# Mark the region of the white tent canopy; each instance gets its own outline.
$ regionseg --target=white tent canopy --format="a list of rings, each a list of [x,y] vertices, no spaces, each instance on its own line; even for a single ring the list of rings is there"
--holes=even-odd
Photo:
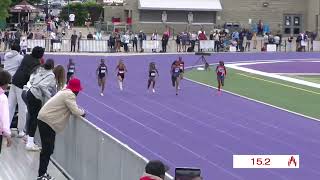
[[[139,0],[139,9],[144,10],[172,10],[191,11],[221,11],[222,9],[221,3],[220,0]]]

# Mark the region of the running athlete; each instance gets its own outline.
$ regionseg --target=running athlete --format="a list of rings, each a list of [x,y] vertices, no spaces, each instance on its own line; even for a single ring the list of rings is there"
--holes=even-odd
[[[149,91],[149,89],[152,82],[152,88],[153,86],[152,92],[155,93],[155,86],[156,80],[156,76],[160,76],[159,75],[158,71],[154,62],[151,62],[149,65],[149,76],[148,83],[148,87],[147,87]]]
[[[176,95],[178,95],[178,92],[179,88],[178,90],[180,79],[180,65],[179,61],[175,61],[172,65],[171,68],[170,72],[171,72],[172,79],[172,83],[173,87],[177,88],[176,89]]]
[[[180,83],[183,78],[185,65],[183,59],[182,61],[182,57],[179,57],[178,59],[180,70],[180,75],[179,77]],[[180,85],[179,84],[178,89],[180,89]]]
[[[118,71],[117,75],[118,79],[119,87],[122,92],[123,89],[123,83],[125,75],[125,74],[127,71],[126,67],[123,61],[124,60],[120,60],[116,68],[116,71]]]
[[[104,92],[106,80],[106,76],[108,75],[108,70],[106,65],[105,64],[105,60],[103,59],[101,59],[101,61],[96,71],[98,80],[98,85],[101,89],[101,91],[100,95],[103,96],[104,96]]]
[[[67,66],[67,83],[66,81],[67,85],[70,79],[71,79],[75,72],[75,64],[72,59],[69,59],[69,62]]]
[[[221,92],[221,85],[223,88],[224,84],[224,80],[227,74],[227,71],[223,61],[219,61],[219,65],[216,67],[216,71],[218,83],[218,92]]]

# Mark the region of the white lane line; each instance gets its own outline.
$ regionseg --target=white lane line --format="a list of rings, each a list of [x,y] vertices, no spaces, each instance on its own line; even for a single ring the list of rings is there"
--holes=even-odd
[[[174,163],[157,153],[153,151],[144,145],[140,143],[133,138],[129,136],[117,128],[103,120],[99,117],[95,115],[96,114],[90,112],[86,110],[86,112],[102,123],[108,126],[116,131],[126,138],[132,141],[143,148],[144,149],[145,149],[156,156],[173,166],[174,166]],[[149,160],[140,154],[135,151],[126,144],[122,143],[121,141],[114,137],[108,134],[110,136],[117,140],[121,144],[125,147],[132,151],[136,154],[141,158],[147,162],[149,161]],[[167,174],[166,175],[172,180],[173,180],[173,177],[171,175]],[[100,131],[104,132],[105,131],[99,128]]]
[[[245,64],[247,63],[239,63],[237,64],[227,64],[226,67],[249,73],[250,73],[267,77],[269,77],[286,81],[291,82],[297,84],[303,85],[316,88],[320,88],[320,84],[310,82],[302,80],[289,77],[277,75],[278,74],[269,73],[257,70],[252,69],[245,67],[240,67]],[[258,64],[260,63],[256,63],[254,64]]]
[[[213,166],[228,174],[233,177],[240,180],[244,180],[243,178],[220,166],[205,158],[198,154],[191,153],[193,152],[193,151],[174,141],[172,141],[172,138],[170,138],[151,128],[150,127],[143,124],[131,117],[115,109],[100,101],[95,98],[84,92],[81,93],[93,100],[111,110],[128,119],[133,122],[134,122],[138,124],[144,128],[152,132],[165,139],[166,139],[173,144],[177,145],[182,148],[183,147],[184,147],[183,149],[188,151],[190,153],[196,155],[196,157],[202,157],[199,159],[201,159],[207,162]]]

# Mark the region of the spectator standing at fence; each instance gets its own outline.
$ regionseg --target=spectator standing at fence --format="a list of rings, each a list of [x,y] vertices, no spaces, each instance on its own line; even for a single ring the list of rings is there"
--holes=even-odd
[[[97,31],[95,34],[97,35],[95,36],[96,38],[94,39],[98,40],[102,40],[102,36],[101,31]]]
[[[292,47],[293,39],[294,39],[292,35],[290,35],[287,40],[287,49],[290,53],[292,51]]]
[[[187,51],[187,46],[188,36],[187,32],[182,32],[181,35],[181,39],[182,51],[185,52]]]
[[[125,52],[129,52],[128,45],[130,42],[130,37],[128,32],[126,32],[123,36],[123,42],[124,50]]]
[[[115,40],[116,52],[121,52],[121,37],[120,33],[116,33]]]
[[[140,52],[143,52],[144,51],[143,46],[143,41],[146,40],[146,36],[144,32],[141,30],[138,37],[139,37],[140,48]]]
[[[145,172],[141,178],[139,179],[142,180],[164,180],[165,178],[165,174],[169,169],[168,167],[164,165],[161,161],[155,160],[153,160],[148,162],[145,168]]]
[[[274,36],[274,43],[276,46],[276,51],[280,51],[281,46],[280,45],[280,38],[278,34]]]
[[[8,71],[11,75],[11,77],[15,74],[20,65],[22,61],[23,57],[19,52],[20,52],[20,45],[16,43],[14,43],[11,47],[11,51],[7,52],[4,57],[4,70]]]
[[[152,34],[151,39],[154,43],[153,42],[153,47],[156,47],[156,49],[152,49],[152,52],[156,52],[158,45],[158,34],[156,30],[154,30],[156,31]]]
[[[306,33],[302,33],[300,34],[301,38],[301,43],[300,41],[301,47],[301,51],[306,52],[306,47],[308,43],[308,32],[304,32]]]
[[[77,104],[76,101],[77,96],[82,89],[81,84],[79,79],[74,78],[71,79],[66,88],[60,91],[45,104],[41,109],[38,116],[38,124],[42,146],[42,149],[40,155],[40,160],[38,174],[38,180],[46,180],[53,179],[47,172],[47,168],[50,160],[50,156],[53,154],[54,150],[55,139],[56,133],[60,133],[64,130],[70,119],[71,114],[78,116],[85,116],[84,110],[80,109]]]
[[[26,95],[26,103],[28,110],[29,118],[27,122],[27,132],[28,138],[27,136],[26,150],[31,151],[39,151],[41,148],[34,143],[34,136],[37,128],[38,122],[37,116],[41,108],[57,91],[56,86],[56,81],[55,76],[53,72],[54,66],[54,62],[52,59],[48,59],[42,66],[35,70],[33,74],[30,77],[28,84],[24,88],[28,89]]]
[[[76,17],[74,13],[70,13],[69,18],[69,23],[71,30],[74,26],[75,21],[75,17]]]
[[[40,60],[43,56],[44,52],[44,48],[36,46],[38,47],[33,48],[31,55],[25,55],[19,67],[14,75],[12,79],[12,84],[9,93],[9,117],[11,122],[15,112],[16,106],[18,103],[18,137],[24,137],[25,133],[24,130],[26,122],[26,115],[27,109],[26,105],[21,96],[22,95],[23,87],[28,82],[33,69],[40,65]]]
[[[246,37],[244,38],[246,38],[245,51],[250,51],[251,49],[252,40],[253,36],[252,32],[249,30],[247,30],[246,35]]]
[[[20,30],[17,30],[14,34],[14,38],[13,38],[15,42],[20,43],[20,42],[22,35]]]
[[[80,52],[80,42],[82,39],[82,33],[83,32],[79,31],[79,35],[77,41],[77,51]]]
[[[215,43],[214,46],[214,50],[215,52],[219,52],[220,44],[220,35],[218,31],[217,31],[213,34],[212,35],[212,41],[213,39]]]
[[[115,48],[114,50],[115,46],[115,35],[116,34],[112,33],[109,38],[109,45],[111,52],[114,52]]]
[[[198,37],[196,32],[194,31],[192,32],[190,38],[191,36],[190,40],[191,46],[192,51],[195,51],[195,44],[197,40]]]
[[[23,37],[21,42],[20,43],[21,52],[20,53],[24,55],[26,55],[27,49],[27,42],[26,37]]]
[[[34,35],[35,34],[31,31],[30,30],[27,34],[27,40],[29,40],[33,39]]]
[[[132,41],[133,45],[133,52],[135,48],[136,52],[138,52],[138,35],[136,33],[134,34],[133,35]]]
[[[9,47],[10,49],[9,44],[9,35],[10,35],[8,30],[7,29],[4,33],[3,37],[4,47],[4,51],[6,51]]]
[[[181,52],[181,35],[178,33],[176,37],[176,48],[177,52]]]
[[[76,42],[78,37],[76,33],[76,30],[74,30],[72,35],[71,36],[71,52],[75,52]]]
[[[161,39],[162,43],[162,52],[166,53],[167,49],[167,45],[169,40],[169,36],[167,32],[165,32],[162,37],[162,41]]]
[[[257,39],[257,34],[258,33],[254,32],[252,37],[253,43],[253,49],[257,49],[257,42],[258,44]]]
[[[2,142],[3,138],[6,138],[7,140],[7,146],[9,147],[11,144],[11,134],[10,127],[9,110],[8,99],[6,95],[5,94],[5,90],[7,89],[8,85],[11,81],[11,76],[9,72],[8,71],[4,71],[0,69],[0,154],[1,152]]]
[[[239,49],[239,32],[238,31],[234,31],[232,34],[232,40],[236,42],[237,43],[237,47],[236,45],[237,48],[237,52]]]

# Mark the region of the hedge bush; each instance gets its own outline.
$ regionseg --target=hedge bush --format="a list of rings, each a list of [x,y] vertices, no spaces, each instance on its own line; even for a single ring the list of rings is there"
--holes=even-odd
[[[70,7],[70,13],[74,13],[75,15],[75,25],[78,26],[82,26],[85,24],[85,20],[87,17],[87,15],[89,12],[92,20],[92,22],[100,20],[99,19],[99,18],[103,13],[103,6],[94,2],[86,2],[84,3],[73,3],[69,5]],[[68,5],[64,7],[63,8],[60,14],[60,17],[66,21],[70,20],[69,19],[68,14]]]

